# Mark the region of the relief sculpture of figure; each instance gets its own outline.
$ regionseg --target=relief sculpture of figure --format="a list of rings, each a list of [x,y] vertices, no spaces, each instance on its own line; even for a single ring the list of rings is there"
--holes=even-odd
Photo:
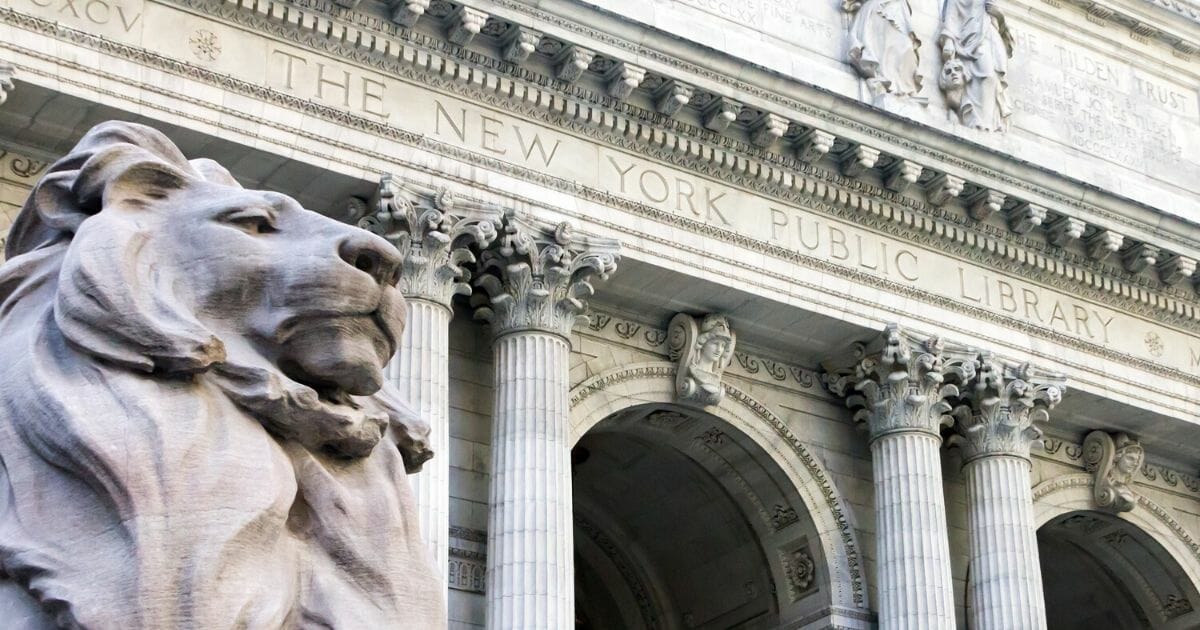
[[[115,629],[445,628],[441,579],[421,538],[408,476],[430,457],[427,426],[385,385],[382,368],[397,349],[406,318],[406,303],[396,286],[401,257],[384,239],[306,210],[286,195],[242,188],[224,168],[209,160],[187,160],[163,134],[146,126],[116,122],[97,125],[38,182],[13,225],[0,278],[0,611],[6,630],[57,628]]]
[[[714,314],[707,315],[700,321],[684,313],[679,313],[673,317],[668,327],[668,347],[670,359],[678,362],[676,386],[678,400],[703,405],[714,405],[719,403],[724,393],[722,378],[724,371],[731,363],[734,353],[736,338],[725,316]]]
[[[1145,457],[1144,449],[1140,443],[1123,433],[1111,434],[1099,430],[1090,432],[1086,437],[1083,446],[1083,459],[1086,469],[1094,475],[1093,496],[1098,508],[1115,513],[1132,510],[1138,504],[1138,498],[1131,486],[1134,474],[1141,468]]]
[[[938,82],[950,109],[955,112],[960,123],[971,128],[989,131],[1006,131],[1012,111],[1006,92],[1008,61],[1013,51],[1013,39],[997,0],[945,0],[942,13],[942,23],[938,41],[942,57],[942,67]]]
[[[921,90],[923,78],[919,66],[919,48],[921,43],[913,31],[911,6],[907,0],[844,0],[842,7],[845,12],[853,14],[849,43],[849,62],[866,82],[871,93],[876,97],[887,95],[916,97]]]

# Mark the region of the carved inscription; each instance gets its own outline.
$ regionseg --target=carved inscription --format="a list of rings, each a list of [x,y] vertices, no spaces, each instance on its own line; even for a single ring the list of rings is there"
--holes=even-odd
[[[1005,313],[1092,341],[1107,345],[1110,340],[1109,328],[1114,319],[1114,315],[1107,315],[1083,303],[1064,298],[1049,296],[1036,289],[1020,286],[1011,281],[959,265],[957,271],[960,298],[999,312]]]
[[[1139,171],[1169,175],[1183,173],[1200,174],[1200,168],[1193,156],[1185,155],[1185,143],[1181,136],[1181,124],[1195,124],[1200,117],[1196,94],[1163,78],[1151,76],[1093,51],[1054,40],[1027,29],[1015,30],[1015,40],[1022,56],[1031,60],[1024,71],[1014,78],[1015,91],[1014,105],[1023,115],[1021,125],[1051,137],[1058,137],[1071,146]]]

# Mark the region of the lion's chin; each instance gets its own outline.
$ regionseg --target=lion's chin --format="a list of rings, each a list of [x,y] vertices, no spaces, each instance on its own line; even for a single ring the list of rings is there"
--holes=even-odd
[[[288,377],[317,391],[323,399],[336,404],[349,404],[349,395],[368,396],[378,392],[383,385],[384,377],[381,366],[389,360],[392,352],[391,344],[371,318],[367,317],[327,319],[320,325],[297,328],[282,345],[277,365]]]

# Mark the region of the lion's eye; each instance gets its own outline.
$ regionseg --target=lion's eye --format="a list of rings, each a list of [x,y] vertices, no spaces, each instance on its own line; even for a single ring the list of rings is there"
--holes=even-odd
[[[221,216],[221,221],[235,226],[251,234],[264,234],[276,231],[273,213],[264,209],[248,208],[229,212]]]

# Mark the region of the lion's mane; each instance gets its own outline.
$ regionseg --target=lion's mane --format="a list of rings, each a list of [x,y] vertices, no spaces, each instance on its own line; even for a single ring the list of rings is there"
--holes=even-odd
[[[336,406],[285,373],[240,336],[212,330],[170,296],[190,275],[141,257],[149,241],[162,236],[136,213],[162,212],[168,197],[176,202],[197,184],[239,187],[227,171],[209,160],[188,161],[164,135],[145,126],[108,122],[95,128],[37,184],[11,231],[0,276],[0,608],[8,628],[119,628],[442,627],[444,613],[440,584],[416,527],[415,506],[406,476],[428,458],[427,429],[386,386],[371,396],[342,396]],[[118,202],[134,210],[128,223],[109,228],[93,219]]]

